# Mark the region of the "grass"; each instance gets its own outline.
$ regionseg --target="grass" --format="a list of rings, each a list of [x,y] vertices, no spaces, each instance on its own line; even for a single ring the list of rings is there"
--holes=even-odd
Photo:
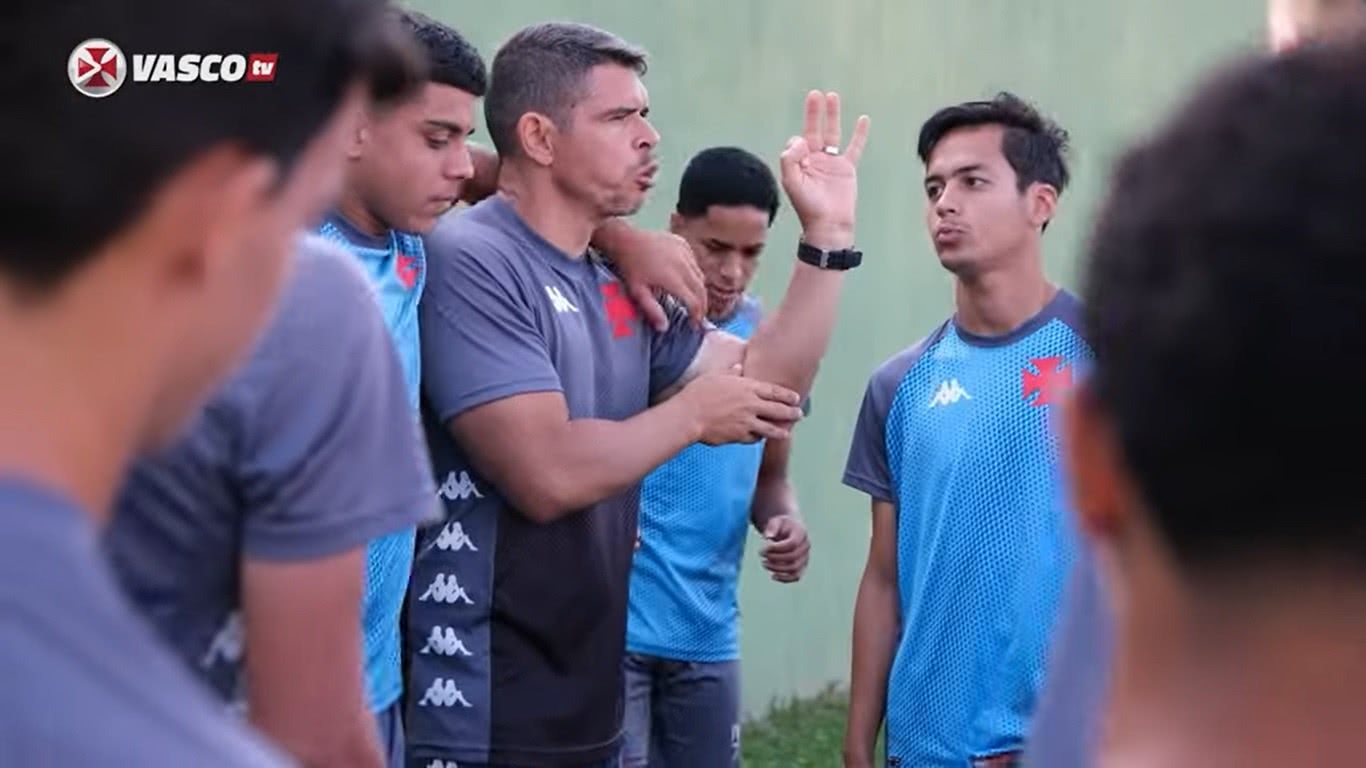
[[[832,686],[818,696],[775,706],[764,719],[745,724],[741,747],[744,768],[840,768],[847,704],[847,692]],[[881,754],[881,741],[874,754]]]

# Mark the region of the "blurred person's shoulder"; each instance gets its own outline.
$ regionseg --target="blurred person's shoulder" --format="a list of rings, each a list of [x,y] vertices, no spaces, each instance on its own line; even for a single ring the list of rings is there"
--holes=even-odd
[[[126,602],[98,548],[94,524],[72,501],[35,483],[9,478],[0,481],[0,677],[6,682],[6,695],[0,698],[0,765],[78,764],[131,765],[168,764],[268,766],[285,764],[283,760],[226,713],[167,651]]]

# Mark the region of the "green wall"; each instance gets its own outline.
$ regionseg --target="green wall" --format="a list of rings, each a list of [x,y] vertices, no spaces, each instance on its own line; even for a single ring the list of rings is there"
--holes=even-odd
[[[759,566],[753,536],[746,558],[742,594],[746,709],[761,716],[771,701],[816,692],[832,681],[846,681],[853,601],[866,549],[869,524],[868,500],[838,483],[866,376],[879,362],[920,337],[951,310],[950,282],[935,261],[922,225],[921,169],[913,148],[920,123],[938,106],[1011,89],[1057,118],[1072,133],[1074,184],[1064,195],[1060,216],[1048,235],[1047,266],[1063,285],[1073,285],[1075,259],[1110,160],[1122,143],[1146,128],[1203,68],[1225,54],[1261,44],[1261,0],[846,0],[844,4],[796,0],[510,0],[504,3],[428,0],[412,5],[452,24],[473,40],[489,62],[500,41],[524,24],[557,19],[593,22],[647,48],[653,56],[648,77],[653,121],[663,135],[661,183],[637,221],[664,227],[680,171],[693,152],[716,143],[740,144],[776,162],[787,137],[800,130],[803,95],[811,88],[839,90],[851,118],[861,111],[872,116],[872,130],[860,173],[859,240],[866,264],[851,276],[840,322],[814,391],[814,412],[795,437],[793,472],[814,545],[811,567],[799,585],[776,585]],[[767,305],[777,304],[789,273],[796,220],[785,206],[755,286]]]

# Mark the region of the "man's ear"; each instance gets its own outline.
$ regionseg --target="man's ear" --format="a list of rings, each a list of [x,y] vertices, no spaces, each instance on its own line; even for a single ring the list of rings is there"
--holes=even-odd
[[[203,281],[224,259],[241,258],[239,243],[255,224],[253,216],[271,201],[279,176],[278,164],[267,157],[224,144],[200,154],[171,176],[154,197],[149,210],[157,221],[156,230],[159,241],[175,245],[164,251],[163,263],[153,266],[158,278],[182,286]]]
[[[1071,389],[1062,402],[1063,459],[1072,502],[1079,527],[1089,539],[1109,539],[1116,536],[1126,523],[1125,514],[1133,508],[1126,496],[1128,485],[1119,444],[1110,422],[1084,383]]]
[[[534,112],[529,112],[522,115],[516,123],[516,131],[523,154],[538,165],[548,166],[553,163],[559,130],[553,121],[546,115]]]
[[[360,120],[347,146],[347,160],[352,161],[359,160],[364,154],[365,148],[369,141],[369,122],[368,117]]]
[[[1042,228],[1052,220],[1056,212],[1058,201],[1058,192],[1052,185],[1039,182],[1035,182],[1028,187],[1025,192],[1026,198],[1027,212],[1032,225],[1037,228]]]

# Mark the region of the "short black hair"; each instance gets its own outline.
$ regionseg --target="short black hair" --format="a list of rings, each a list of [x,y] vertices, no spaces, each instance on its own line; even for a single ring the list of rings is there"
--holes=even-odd
[[[644,50],[607,31],[585,24],[566,22],[552,22],[528,26],[515,34],[495,53],[488,92],[485,101],[485,119],[492,140],[500,157],[511,157],[521,153],[515,125],[527,112],[538,112],[564,126],[569,109],[579,96],[588,73],[598,65],[613,64],[628,68],[643,76],[647,69],[647,55]]]
[[[4,157],[5,183],[0,185],[0,206],[8,222],[0,233],[0,273],[26,292],[40,294],[62,282],[138,215],[160,185],[195,156],[219,144],[235,144],[274,159],[284,171],[334,113],[351,83],[382,77],[403,80],[416,58],[386,20],[384,3],[374,0],[142,0],[135,11],[109,0],[51,0],[18,3],[5,9],[8,42],[0,51],[0,156]],[[275,52],[278,56],[273,82],[133,82],[134,54]],[[116,91],[95,99],[76,89],[65,66],[82,42],[95,37],[110,40],[126,57],[125,79]]]
[[[1279,57],[1245,58],[1215,74],[1156,134],[1122,155],[1100,211],[1084,266],[1087,328],[1097,357],[1087,385],[1097,408],[1114,424],[1123,456],[1162,537],[1185,567],[1209,569],[1255,562],[1303,565],[1331,560],[1366,566],[1366,515],[1362,511],[1361,463],[1356,441],[1366,430],[1366,370],[1361,361],[1366,345],[1366,141],[1366,45],[1311,45]]]
[[[774,175],[768,165],[757,156],[741,148],[724,146],[705,149],[694,156],[687,165],[681,178],[676,209],[679,214],[688,217],[704,216],[710,206],[750,206],[767,213],[769,224],[773,222],[779,207],[778,187]]]
[[[475,46],[453,28],[419,12],[405,9],[402,13],[402,24],[416,40],[427,61],[427,79],[432,82],[453,87],[477,97],[484,97],[488,86],[488,76],[486,64]]]
[[[1003,126],[1002,154],[1016,174],[1018,189],[1022,192],[1035,182],[1049,184],[1061,195],[1071,178],[1066,159],[1069,138],[1067,132],[1055,122],[1044,117],[1035,107],[1012,93],[1002,92],[991,100],[966,102],[941,109],[924,122],[919,134],[917,151],[921,160],[926,163],[937,144],[948,134],[956,129],[986,125]]]

